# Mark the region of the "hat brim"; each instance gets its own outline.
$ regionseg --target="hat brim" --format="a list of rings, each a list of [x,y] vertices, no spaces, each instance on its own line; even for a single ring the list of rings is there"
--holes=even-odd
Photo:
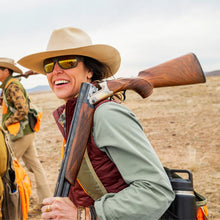
[[[5,62],[0,62],[0,66],[6,68],[10,69],[17,73],[23,74],[22,70],[15,66],[15,65]]]
[[[97,60],[102,63],[108,65],[111,71],[111,75],[110,73],[106,78],[110,77],[115,74],[118,70],[120,66],[121,60],[120,54],[119,53],[115,48],[108,45],[98,44],[100,45],[91,45],[83,47],[74,48],[59,50],[48,51],[37,53],[23,57],[18,61],[16,62],[23,66],[38,73],[45,74],[43,67],[43,61],[48,58],[59,56],[70,55],[78,55],[90,57]]]

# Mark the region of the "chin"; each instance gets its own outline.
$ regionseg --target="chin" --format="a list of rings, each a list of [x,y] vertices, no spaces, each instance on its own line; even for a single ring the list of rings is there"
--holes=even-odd
[[[55,93],[56,97],[59,99],[61,99],[66,100],[67,96],[63,94]]]
[[[54,93],[56,94],[54,95],[56,95],[58,99],[62,99],[62,100],[66,101],[74,97],[75,96],[70,95],[72,96],[69,96],[65,94]]]

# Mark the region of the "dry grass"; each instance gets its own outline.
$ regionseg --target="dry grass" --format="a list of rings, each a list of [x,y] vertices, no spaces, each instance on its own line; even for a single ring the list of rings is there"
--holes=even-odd
[[[206,84],[200,84],[196,85],[155,89],[152,95],[145,100],[133,92],[127,91],[127,99],[124,104],[132,110],[139,119],[148,138],[151,142],[164,166],[171,168],[184,169],[188,169],[193,172],[194,186],[195,190],[207,197],[208,205],[209,219],[220,219],[220,162],[220,151],[220,77],[209,77]],[[58,106],[62,104],[62,101],[56,99],[53,93],[48,92],[46,93],[38,93],[30,95],[34,103],[42,108],[44,113],[43,117],[41,130],[36,134],[35,143],[40,159],[45,169],[52,192],[54,189],[61,160],[60,157],[60,151],[62,143],[62,138],[56,126],[52,116],[52,111]],[[36,190],[33,175],[29,173],[32,180],[31,210],[36,201]]]

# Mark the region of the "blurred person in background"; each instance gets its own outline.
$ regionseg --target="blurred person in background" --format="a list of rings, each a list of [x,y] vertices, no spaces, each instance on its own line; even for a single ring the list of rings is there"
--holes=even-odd
[[[13,76],[14,71],[16,73],[23,74],[21,69],[16,66],[14,60],[10,58],[0,58],[0,80],[2,83],[0,87],[3,91],[2,116],[2,126],[7,132],[9,136],[10,141],[16,157],[18,159],[22,158],[23,161],[28,169],[33,172],[35,177],[37,189],[38,203],[35,207],[36,212],[40,212],[40,204],[42,203],[43,199],[51,195],[49,187],[45,173],[43,167],[38,158],[37,153],[34,146],[34,137],[35,133],[31,128],[27,117],[29,110],[29,98],[26,91],[20,81]]]

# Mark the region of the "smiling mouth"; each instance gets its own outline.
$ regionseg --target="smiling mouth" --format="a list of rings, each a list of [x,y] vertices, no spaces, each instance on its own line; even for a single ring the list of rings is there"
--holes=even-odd
[[[55,81],[55,85],[61,85],[66,84],[70,81],[62,80],[57,80],[59,81]]]

